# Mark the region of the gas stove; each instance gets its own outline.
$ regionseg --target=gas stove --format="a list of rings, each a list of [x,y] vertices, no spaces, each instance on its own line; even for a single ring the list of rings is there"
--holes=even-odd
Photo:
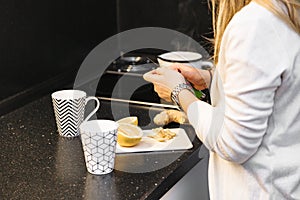
[[[153,61],[153,57],[152,59],[148,56],[122,56],[116,60],[107,68],[106,73],[117,74],[125,74],[129,75],[136,74],[143,74],[147,72],[157,68],[158,64]]]
[[[125,55],[121,56],[109,65],[105,72],[100,79],[99,83],[97,83],[97,91],[96,95],[102,98],[108,98],[116,100],[122,100],[134,102],[153,103],[160,103],[161,101],[157,94],[154,90],[153,84],[145,81],[142,76],[145,73],[157,68],[156,57],[147,55]],[[92,87],[96,87],[93,84]]]

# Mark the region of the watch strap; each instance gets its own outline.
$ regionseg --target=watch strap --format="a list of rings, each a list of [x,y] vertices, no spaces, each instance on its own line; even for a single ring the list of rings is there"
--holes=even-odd
[[[179,95],[179,94],[181,91],[186,89],[190,91],[194,94],[193,87],[192,89],[191,85],[184,83],[180,83],[182,84],[179,84],[172,90],[171,95],[171,100],[180,108]]]

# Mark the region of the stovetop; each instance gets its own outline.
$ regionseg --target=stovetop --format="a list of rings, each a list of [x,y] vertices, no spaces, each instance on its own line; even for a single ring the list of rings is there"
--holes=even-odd
[[[157,68],[158,66],[156,58],[150,58],[150,56],[136,56],[130,55],[132,56],[122,56],[120,57],[116,60],[107,68],[106,73],[117,74],[122,74],[126,73],[127,75],[134,74],[139,74],[141,75],[147,72]]]
[[[94,81],[89,84],[89,88],[92,92],[96,90],[96,96],[104,99],[109,98],[116,100],[135,101],[146,103],[160,103],[160,99],[155,91],[154,92],[153,84],[148,82],[143,79],[143,74],[147,72],[157,68],[156,57],[155,58],[147,56],[131,55],[127,55],[120,57],[110,64],[101,77],[99,81]]]

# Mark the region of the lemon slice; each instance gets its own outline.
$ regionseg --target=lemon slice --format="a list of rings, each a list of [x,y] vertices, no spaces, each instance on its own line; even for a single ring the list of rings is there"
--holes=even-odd
[[[138,126],[126,123],[119,123],[117,141],[120,146],[127,147],[131,147],[136,145],[141,141],[143,134],[142,129],[139,127]]]
[[[138,117],[134,116],[129,116],[131,117],[126,117],[121,119],[116,122],[121,123],[126,123],[134,125],[136,125],[137,127],[138,123]]]

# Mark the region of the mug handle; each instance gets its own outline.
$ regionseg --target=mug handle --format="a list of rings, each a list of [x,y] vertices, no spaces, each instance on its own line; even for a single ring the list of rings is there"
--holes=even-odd
[[[214,66],[214,64],[212,62],[208,61],[201,61],[201,68],[203,69],[207,69],[215,67]],[[202,67],[205,66],[205,68]]]
[[[86,100],[85,105],[87,105],[88,101],[93,100],[97,101],[96,102],[96,108],[85,118],[83,122],[84,122],[88,121],[91,117],[93,115],[96,113],[100,106],[100,101],[98,100],[99,99],[93,96],[89,96],[91,97],[87,97]]]

